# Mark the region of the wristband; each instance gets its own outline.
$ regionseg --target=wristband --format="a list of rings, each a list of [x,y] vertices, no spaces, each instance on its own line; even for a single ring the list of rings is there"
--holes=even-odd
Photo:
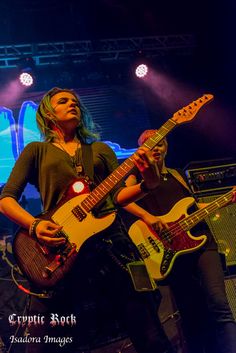
[[[35,219],[32,223],[29,229],[29,235],[36,239],[37,239],[36,230],[37,225],[43,220],[41,219]]]

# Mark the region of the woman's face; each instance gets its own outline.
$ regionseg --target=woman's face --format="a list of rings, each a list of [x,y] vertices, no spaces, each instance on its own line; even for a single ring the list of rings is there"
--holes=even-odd
[[[71,93],[66,91],[65,92],[61,92],[57,93],[51,98],[50,102],[55,114],[57,118],[57,123],[63,122],[76,121],[78,126],[78,124],[81,120],[81,111],[79,107],[79,103],[78,99]]]
[[[151,153],[152,157],[156,162],[159,166],[162,166],[164,162],[167,151],[168,144],[167,143],[166,139],[163,139],[152,149]]]

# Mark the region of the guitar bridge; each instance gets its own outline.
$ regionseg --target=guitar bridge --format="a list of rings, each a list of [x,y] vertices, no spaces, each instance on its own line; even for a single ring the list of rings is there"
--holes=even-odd
[[[49,265],[44,268],[43,273],[43,277],[46,278],[50,277],[52,274],[54,272],[61,266],[65,263],[70,256],[76,252],[76,245],[74,244],[70,245],[66,247],[65,248],[61,254],[57,253],[53,260]]]

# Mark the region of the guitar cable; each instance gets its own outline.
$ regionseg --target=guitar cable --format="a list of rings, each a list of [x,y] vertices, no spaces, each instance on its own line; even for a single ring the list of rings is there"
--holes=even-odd
[[[14,265],[13,265],[11,269],[11,276],[13,281],[20,290],[29,295],[34,296],[40,298],[52,298],[53,294],[53,292],[52,291],[39,293],[34,292],[26,288],[22,285],[19,282],[16,278],[14,274],[14,271],[19,272],[17,273],[22,274],[18,266]]]

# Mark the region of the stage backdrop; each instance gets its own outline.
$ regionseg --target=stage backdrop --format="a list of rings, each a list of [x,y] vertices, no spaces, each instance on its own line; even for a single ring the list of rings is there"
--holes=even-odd
[[[115,151],[119,158],[127,158],[136,148],[139,134],[144,130],[150,127],[147,110],[143,99],[142,90],[135,87],[107,86],[92,88],[84,88],[76,91],[90,112],[96,124],[101,135],[101,140],[108,142]],[[17,100],[13,106],[2,106],[0,101],[0,185],[5,183],[15,162],[25,145],[32,141],[36,141],[40,140],[40,135],[36,125],[35,114],[38,104],[44,93],[45,92],[36,92],[26,94]]]

